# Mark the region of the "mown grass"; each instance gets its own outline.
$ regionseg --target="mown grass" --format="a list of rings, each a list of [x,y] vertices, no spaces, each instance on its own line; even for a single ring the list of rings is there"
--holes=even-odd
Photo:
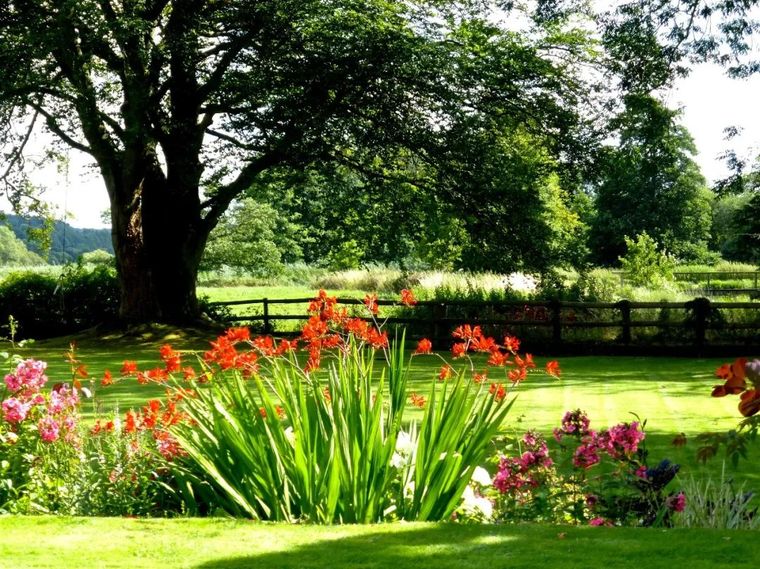
[[[326,569],[336,567],[373,568],[458,569],[467,567],[510,568],[561,567],[565,569],[611,567],[624,569],[688,567],[692,569],[741,568],[756,565],[757,533],[752,531],[672,530],[544,526],[540,525],[473,525],[412,523],[365,526],[305,526],[255,523],[222,519],[169,520],[27,517],[0,517],[0,568],[117,568],[132,567],[228,569],[267,567],[273,569]]]

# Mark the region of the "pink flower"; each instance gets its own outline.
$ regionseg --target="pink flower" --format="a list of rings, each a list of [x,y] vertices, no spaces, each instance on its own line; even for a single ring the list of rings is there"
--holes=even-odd
[[[680,493],[674,496],[669,496],[666,500],[666,506],[673,511],[678,512],[683,512],[685,508],[686,504],[686,498],[684,493],[680,491]]]
[[[25,420],[30,408],[30,405],[15,398],[10,398],[2,402],[2,408],[5,420],[10,423],[19,423]]]
[[[38,423],[38,428],[40,437],[43,441],[48,443],[56,441],[59,437],[60,433],[60,427],[57,421],[49,415],[45,415]]]
[[[23,389],[30,394],[38,392],[48,380],[44,373],[47,365],[46,362],[29,359],[19,363],[14,374],[10,374],[5,377],[6,385],[10,391],[15,392]]]
[[[574,467],[587,469],[600,462],[600,458],[597,452],[599,448],[598,444],[598,440],[593,430],[590,435],[591,436],[584,437],[583,442],[575,451],[573,458]]]
[[[611,525],[609,521],[601,517],[597,517],[590,520],[589,523],[590,526],[607,526]]]

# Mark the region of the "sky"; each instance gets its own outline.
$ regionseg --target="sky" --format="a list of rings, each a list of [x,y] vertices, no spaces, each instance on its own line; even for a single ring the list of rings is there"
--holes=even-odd
[[[753,158],[760,153],[760,113],[757,109],[760,98],[760,74],[747,79],[731,79],[725,76],[724,71],[716,65],[706,64],[695,68],[689,76],[678,80],[674,87],[664,98],[669,107],[682,109],[682,121],[694,138],[699,154],[695,157],[709,183],[725,177],[728,172],[718,155],[732,147],[741,156]],[[45,196],[56,207],[56,219],[65,219],[77,227],[106,227],[100,216],[109,208],[107,196],[101,180],[85,155],[72,150],[69,154],[68,167],[59,172],[54,165],[34,171],[32,177],[34,182],[47,188]],[[742,134],[729,142],[725,142],[723,130],[731,125],[742,128]],[[32,146],[32,153],[38,156],[44,152],[45,139],[38,139]]]

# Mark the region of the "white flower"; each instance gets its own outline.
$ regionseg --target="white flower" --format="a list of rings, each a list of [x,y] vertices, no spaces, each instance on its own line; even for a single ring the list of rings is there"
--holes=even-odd
[[[482,515],[485,520],[490,520],[493,514],[493,505],[491,501],[484,497],[476,495],[472,487],[468,485],[463,493],[461,509],[466,513],[470,515]]]
[[[410,434],[404,431],[399,431],[396,440],[395,450],[398,454],[406,456],[411,454],[414,449],[414,442],[411,437]]]
[[[295,435],[292,427],[287,427],[284,432],[284,434],[289,443],[293,446],[295,446]]]
[[[476,483],[482,486],[489,486],[493,483],[490,475],[487,470],[479,466],[474,469],[471,481]]]
[[[399,452],[394,452],[394,453],[391,459],[390,464],[392,467],[400,469],[408,462]]]

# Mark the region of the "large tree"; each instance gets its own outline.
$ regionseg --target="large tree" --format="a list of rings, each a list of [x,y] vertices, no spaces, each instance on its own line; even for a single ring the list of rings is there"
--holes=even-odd
[[[8,195],[17,202],[28,186],[10,173],[21,164],[22,150],[29,134],[40,124],[65,144],[94,158],[110,198],[113,242],[122,289],[121,316],[127,320],[188,320],[198,315],[194,281],[208,235],[233,200],[267,170],[285,165],[298,168],[314,162],[337,161],[355,168],[371,168],[404,148],[431,164],[446,153],[447,133],[469,123],[491,125],[503,115],[533,131],[569,134],[566,118],[559,110],[573,87],[574,61],[587,57],[583,35],[557,33],[567,15],[544,8],[530,34],[523,36],[496,27],[487,1],[297,0],[0,0],[0,119],[8,166],[2,170]]]

